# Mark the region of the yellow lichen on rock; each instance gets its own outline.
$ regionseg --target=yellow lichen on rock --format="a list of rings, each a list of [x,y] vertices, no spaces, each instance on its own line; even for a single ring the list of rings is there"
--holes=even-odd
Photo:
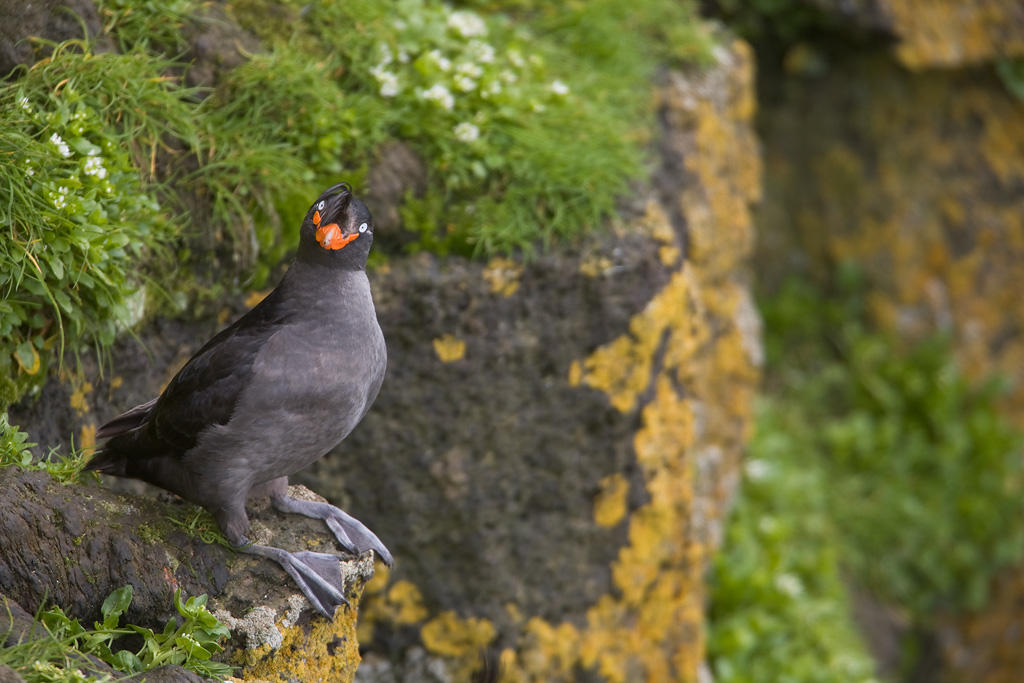
[[[87,380],[76,386],[70,397],[70,405],[80,417],[90,410],[90,408],[87,397],[91,394],[94,389],[93,385]]]
[[[373,600],[367,602],[360,615],[358,633],[359,641],[370,642],[373,637],[373,628],[376,623],[381,622],[404,625],[421,623],[428,615],[420,590],[416,585],[406,580],[399,580],[388,586],[387,571],[378,571],[371,583],[381,578],[372,591],[368,583],[366,593],[378,593]]]
[[[629,483],[621,473],[615,473],[602,479],[600,484],[601,490],[595,498],[594,509],[595,522],[601,527],[611,527],[616,525],[625,517]]]
[[[452,676],[454,680],[469,680],[470,675],[479,663],[480,656],[495,638],[496,632],[494,625],[487,619],[471,617],[461,617],[452,611],[444,611],[421,627],[421,639],[426,649],[431,653],[449,658],[452,663]]]
[[[902,63],[911,68],[952,67],[986,61],[996,58],[1024,55],[1024,11],[1019,0],[882,0],[881,5],[898,39],[896,54]]]
[[[489,283],[492,293],[497,293],[507,297],[515,293],[519,287],[519,282],[523,269],[519,263],[508,258],[495,257],[489,262],[487,267],[483,272],[484,279]]]
[[[1024,411],[1024,301],[1018,293],[1024,280],[1024,195],[1019,188],[1024,179],[1024,109],[997,81],[979,79],[975,73],[909,74],[885,59],[865,58],[845,66],[837,81],[873,83],[860,98],[850,98],[844,85],[842,93],[817,91],[800,95],[824,104],[833,100],[842,112],[819,108],[813,121],[770,116],[769,134],[788,149],[773,161],[778,207],[765,212],[767,232],[791,233],[788,216],[800,216],[797,240],[810,251],[811,268],[826,276],[835,263],[852,261],[862,265],[872,286],[868,304],[876,320],[902,337],[912,340],[939,330],[951,333],[961,365],[976,378],[998,371],[1014,378],[1011,406]],[[801,173],[791,150],[798,147],[808,153],[809,170]],[[785,248],[761,258],[766,273]]]
[[[278,621],[277,628],[281,635],[281,643],[276,648],[266,645],[250,650],[239,650],[233,663],[242,667],[241,681],[268,681],[272,683],[286,683],[290,681],[351,681],[361,660],[356,636],[356,621],[360,595],[358,591],[347,594],[353,607],[338,609],[333,622],[317,617],[306,627],[296,624],[288,625],[286,620]]]
[[[442,362],[447,363],[455,362],[464,358],[466,350],[466,342],[450,334],[447,334],[433,340],[433,347],[437,356]]]
[[[696,179],[679,200],[691,241],[687,259],[663,288],[629,323],[629,332],[599,348],[569,370],[569,383],[602,390],[619,411],[641,410],[642,426],[633,439],[649,502],[628,514],[628,540],[611,567],[615,590],[599,599],[587,612],[582,628],[531,618],[515,654],[506,656],[508,681],[570,680],[573,663],[595,670],[608,681],[694,681],[703,658],[704,573],[713,542],[709,514],[721,520],[749,428],[760,357],[756,316],[744,283],[736,278],[752,244],[753,229],[748,206],[760,193],[756,143],[745,127],[753,113],[750,52],[743,47],[729,54],[737,61],[729,75],[741,81],[726,110],[712,106],[703,94],[709,84],[678,79],[665,100],[676,116],[693,116],[692,137],[674,140]],[[700,458],[704,472],[699,478],[695,473]]]

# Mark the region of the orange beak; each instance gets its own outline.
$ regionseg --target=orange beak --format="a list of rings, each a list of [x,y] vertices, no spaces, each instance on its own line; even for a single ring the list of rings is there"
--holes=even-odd
[[[316,233],[316,239],[322,248],[330,250],[338,250],[342,248],[353,241],[359,236],[358,232],[347,235],[343,235],[340,227],[336,224],[332,223],[327,225],[320,226]]]

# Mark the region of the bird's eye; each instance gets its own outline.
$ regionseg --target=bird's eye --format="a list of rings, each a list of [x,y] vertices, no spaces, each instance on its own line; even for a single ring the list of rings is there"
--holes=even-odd
[[[368,228],[368,224],[365,222],[359,225],[358,231],[361,233],[365,233]]]
[[[321,211],[323,210],[325,206],[325,202],[324,201],[320,201],[317,205],[317,210]]]

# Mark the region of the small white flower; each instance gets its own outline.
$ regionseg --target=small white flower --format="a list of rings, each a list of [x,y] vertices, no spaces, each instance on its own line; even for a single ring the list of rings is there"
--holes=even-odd
[[[68,188],[64,186],[60,186],[55,194],[51,194],[51,198],[55,208],[59,210],[64,208],[67,203]]]
[[[436,84],[427,90],[420,90],[419,95],[422,99],[435,102],[443,108],[449,110],[453,108],[454,104],[454,98],[448,88],[440,84]]]
[[[408,52],[401,48],[398,53],[398,61],[402,63],[408,63],[410,59]]]
[[[568,94],[570,90],[568,86],[563,82],[559,80],[555,80],[555,81],[551,83],[551,90],[557,95],[563,96]]]
[[[374,71],[374,75],[380,85],[380,94],[385,97],[394,97],[399,93],[400,89],[397,75],[388,71]]]
[[[450,70],[451,66],[451,61],[443,55],[438,49],[433,49],[427,54],[437,65],[441,70],[446,72]]]
[[[531,101],[530,105],[532,110],[533,111],[539,113],[545,111],[547,107],[543,103],[535,101]]]
[[[87,159],[84,165],[84,173],[102,180],[107,177],[107,171],[103,165],[101,158],[93,154],[91,154]]]
[[[456,139],[462,142],[470,143],[478,139],[479,135],[479,128],[474,124],[467,122],[463,122],[456,125],[453,130]]]
[[[393,25],[397,30],[401,31],[405,29],[407,25],[405,21],[399,18],[397,18],[393,21]]]
[[[496,95],[502,92],[502,84],[498,81],[493,81],[485,87],[482,91],[482,95],[485,97]]]
[[[32,108],[27,97],[23,95],[18,101],[19,106],[26,111],[31,111]]]
[[[464,37],[469,37],[486,35],[487,31],[486,23],[480,16],[470,11],[454,11],[449,17],[447,22],[448,26]]]
[[[791,597],[796,597],[804,592],[804,587],[800,579],[795,575],[787,573],[783,573],[776,576],[774,580],[775,587],[781,592]]]
[[[380,61],[380,66],[385,66],[392,63],[393,57],[390,49],[387,45],[383,43],[379,45]]]
[[[57,146],[59,152],[63,157],[67,158],[71,156],[71,153],[69,147],[57,133],[53,133],[50,138],[50,142]]]
[[[454,80],[455,87],[462,92],[470,92],[476,88],[476,81],[467,76],[457,75]]]
[[[524,66],[525,62],[521,54],[518,50],[514,49],[510,49],[507,53],[507,57],[510,63],[514,66],[518,68]]]
[[[500,75],[501,80],[509,84],[513,83],[517,81],[517,75],[513,72],[508,70],[504,70]]]
[[[477,40],[472,40],[468,45],[467,50],[469,55],[477,61],[486,64],[493,63],[495,56],[495,50],[491,44]]]
[[[456,73],[473,78],[478,78],[483,74],[483,69],[477,64],[470,62],[461,62],[456,67]]]
[[[33,168],[28,168],[26,171],[26,175],[32,177],[30,176],[34,176],[34,172],[35,172]]]
[[[771,465],[763,460],[754,458],[746,461],[744,467],[745,472],[749,479],[753,481],[759,481],[765,479],[771,472]]]

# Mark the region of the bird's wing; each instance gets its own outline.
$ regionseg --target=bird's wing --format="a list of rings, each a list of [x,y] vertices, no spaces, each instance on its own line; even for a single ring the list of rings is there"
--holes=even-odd
[[[284,320],[276,290],[256,307],[206,343],[170,381],[151,412],[151,420],[156,436],[159,440],[174,446],[179,453],[194,447],[200,432],[214,424],[225,424],[229,421],[243,391],[251,380],[254,361],[260,349]]]

